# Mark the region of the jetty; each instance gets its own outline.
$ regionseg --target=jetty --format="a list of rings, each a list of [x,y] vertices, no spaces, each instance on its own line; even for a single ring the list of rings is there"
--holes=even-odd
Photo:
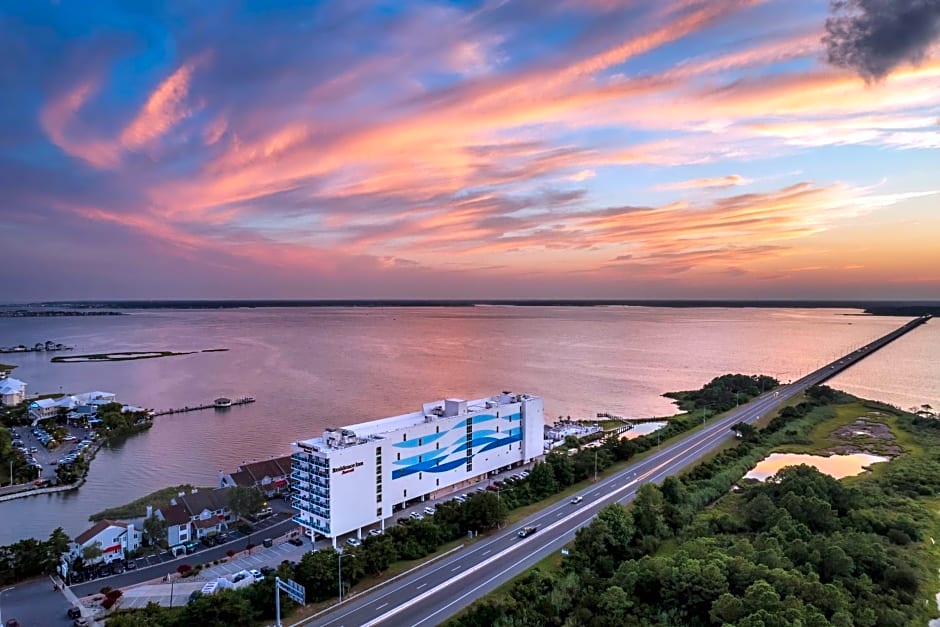
[[[39,352],[52,352],[73,350],[73,347],[68,346],[50,341],[43,342],[38,342],[31,346],[22,344],[15,346],[0,347],[0,353],[16,353]]]
[[[174,414],[205,410],[210,409],[220,409],[232,406],[249,404],[256,402],[255,397],[247,396],[232,400],[228,403],[221,404],[217,402],[223,399],[217,399],[210,403],[194,406],[187,406],[180,408],[173,408],[151,412],[152,417]]]

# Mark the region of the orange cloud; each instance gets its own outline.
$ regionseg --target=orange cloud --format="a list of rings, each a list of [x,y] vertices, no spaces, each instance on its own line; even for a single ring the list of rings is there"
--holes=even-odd
[[[120,142],[126,148],[132,150],[141,147],[166,134],[172,127],[192,112],[185,104],[193,72],[201,61],[196,59],[183,64],[167,78],[153,91],[136,117],[121,133]]]
[[[721,189],[731,187],[746,185],[752,182],[751,180],[736,174],[721,177],[709,178],[704,178],[682,181],[668,184],[658,185],[655,189],[660,191],[677,190],[696,190]]]

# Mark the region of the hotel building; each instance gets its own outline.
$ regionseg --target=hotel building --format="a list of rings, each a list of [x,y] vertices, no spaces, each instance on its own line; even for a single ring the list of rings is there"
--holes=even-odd
[[[411,503],[435,498],[479,481],[495,471],[529,462],[543,454],[543,399],[530,395],[505,392],[497,396],[470,401],[449,399],[424,404],[420,411],[325,431],[323,437],[296,442],[292,459],[292,506],[299,511],[293,518],[312,538],[317,534],[331,538],[335,547],[337,537],[355,531],[360,538],[363,528],[378,523],[384,528],[384,520]]]

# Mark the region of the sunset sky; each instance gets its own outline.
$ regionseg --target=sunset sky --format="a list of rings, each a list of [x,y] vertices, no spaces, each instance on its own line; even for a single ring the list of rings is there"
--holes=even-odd
[[[32,0],[0,3],[0,259],[4,264],[3,301],[127,298],[786,298],[854,299],[940,298],[940,54],[935,44],[872,72],[832,64],[824,42],[829,3],[810,0],[486,0],[474,2],[121,2]]]

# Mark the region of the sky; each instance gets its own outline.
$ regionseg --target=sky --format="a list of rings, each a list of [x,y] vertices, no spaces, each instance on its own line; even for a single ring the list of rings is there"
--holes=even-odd
[[[273,2],[0,0],[0,256],[4,301],[196,298],[940,299],[940,3],[933,0],[851,0],[841,13],[817,0],[552,0]]]

